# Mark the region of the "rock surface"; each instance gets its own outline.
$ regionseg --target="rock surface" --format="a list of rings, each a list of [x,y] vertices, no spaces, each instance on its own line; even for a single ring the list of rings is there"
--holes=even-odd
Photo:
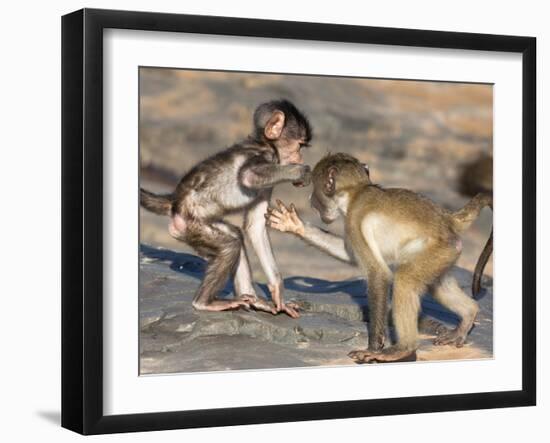
[[[356,279],[332,282],[308,277],[290,277],[285,279],[285,299],[297,302],[301,308],[301,316],[297,321],[284,315],[274,315],[254,311],[198,312],[192,308],[191,301],[203,275],[204,260],[190,254],[174,252],[142,245],[140,255],[140,374],[146,374],[296,367],[324,365],[346,365],[353,364],[346,354],[351,350],[364,348],[368,345],[367,323],[368,311],[367,286],[364,280]],[[480,299],[480,313],[466,345],[459,349],[449,346],[436,347],[432,343],[433,336],[423,334],[418,360],[427,360],[488,358],[492,357],[492,279],[486,278],[483,283],[485,289]],[[457,318],[426,295],[422,304],[423,318],[433,318],[452,326],[458,322]],[[468,292],[472,276],[470,272],[456,267],[454,272],[463,288]],[[266,285],[258,285],[258,294],[269,298]],[[222,297],[232,297],[232,286],[228,283]]]

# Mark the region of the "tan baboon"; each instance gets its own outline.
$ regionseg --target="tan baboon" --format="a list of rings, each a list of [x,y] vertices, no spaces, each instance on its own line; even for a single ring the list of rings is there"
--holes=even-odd
[[[301,221],[293,204],[288,208],[278,200],[278,209],[271,207],[266,215],[268,226],[284,232],[292,232],[307,242],[341,260],[359,265],[364,272],[368,283],[369,313],[369,345],[367,350],[353,351],[348,355],[358,363],[376,361],[383,362],[415,360],[418,343],[418,320],[421,295],[429,289],[436,300],[461,318],[459,325],[453,331],[440,324],[435,344],[453,344],[459,347],[463,345],[478,312],[477,302],[464,293],[449,270],[460,255],[462,248],[460,233],[469,227],[486,205],[492,207],[492,195],[479,193],[463,208],[453,213],[444,209],[425,197],[406,189],[386,189],[372,183],[366,166],[347,154],[340,153],[326,156],[315,167],[312,175],[313,187],[310,204],[318,211],[323,222],[330,223],[342,215],[345,219],[345,239]],[[394,345],[384,348],[387,313],[388,290],[393,280],[392,315],[398,341]],[[473,284],[474,296],[478,290],[483,269],[492,251],[492,234],[478,261]]]

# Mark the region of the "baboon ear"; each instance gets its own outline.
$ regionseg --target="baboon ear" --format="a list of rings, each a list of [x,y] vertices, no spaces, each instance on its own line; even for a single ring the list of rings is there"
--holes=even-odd
[[[334,194],[335,192],[335,178],[337,174],[338,170],[335,166],[331,166],[328,170],[325,185],[325,194],[330,196]]]
[[[270,140],[277,140],[281,135],[284,127],[285,121],[285,116],[283,112],[279,111],[274,111],[266,124],[264,131],[265,137]]]
[[[364,163],[362,163],[362,165],[368,177],[370,178],[370,172],[368,164]]]

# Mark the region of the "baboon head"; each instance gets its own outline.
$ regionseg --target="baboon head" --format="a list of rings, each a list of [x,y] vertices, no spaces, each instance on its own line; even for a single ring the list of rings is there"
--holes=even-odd
[[[350,155],[343,153],[338,153],[334,154],[329,154],[320,160],[316,165],[312,174],[313,191],[310,197],[311,206],[318,211],[323,222],[327,224],[331,223],[337,219],[340,215],[339,196],[339,192],[363,182],[370,183],[369,171],[368,166]]]
[[[276,148],[280,164],[284,165],[291,164],[303,164],[302,148],[309,146],[313,135],[311,125],[304,113],[300,111],[289,101],[284,99],[271,101],[258,106],[253,116],[254,136],[258,141],[269,144]]]

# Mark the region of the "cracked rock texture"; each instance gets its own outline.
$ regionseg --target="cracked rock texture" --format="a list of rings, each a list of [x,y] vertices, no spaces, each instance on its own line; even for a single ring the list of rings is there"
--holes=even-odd
[[[140,293],[139,297],[140,327],[140,374],[146,374],[296,367],[324,365],[349,365],[354,363],[346,356],[350,350],[365,348],[368,343],[368,308],[367,285],[364,280],[329,281],[306,277],[289,277],[285,279],[285,299],[297,302],[301,308],[301,316],[297,321],[285,315],[273,315],[255,311],[197,312],[190,304],[203,274],[204,261],[196,256],[142,245],[140,253]],[[492,357],[492,279],[486,278],[480,300],[480,313],[466,345],[459,349],[449,346],[434,346],[428,329],[424,331],[418,360],[475,359]],[[454,327],[459,319],[426,296],[422,304],[423,319],[433,318]],[[469,293],[472,273],[456,267],[454,272],[463,288]],[[257,285],[257,294],[269,298],[266,285]],[[232,297],[232,287],[228,283],[221,297]]]

